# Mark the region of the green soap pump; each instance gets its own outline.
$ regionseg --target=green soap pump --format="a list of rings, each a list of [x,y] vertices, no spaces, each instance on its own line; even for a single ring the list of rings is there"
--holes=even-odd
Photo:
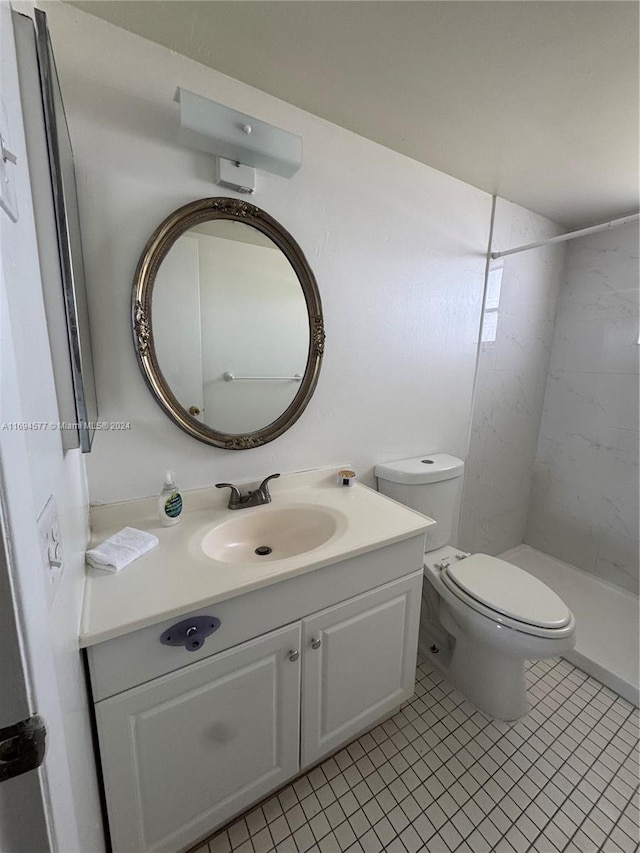
[[[163,487],[158,499],[158,513],[163,526],[172,526],[178,523],[181,519],[183,507],[183,500],[181,495],[175,484],[173,472],[168,470]]]

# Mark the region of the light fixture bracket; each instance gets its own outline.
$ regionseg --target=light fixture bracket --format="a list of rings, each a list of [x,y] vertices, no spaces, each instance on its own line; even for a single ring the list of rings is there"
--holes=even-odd
[[[254,194],[256,186],[256,171],[253,167],[245,165],[239,162],[220,157],[216,157],[216,165],[215,180],[218,185],[246,194]]]

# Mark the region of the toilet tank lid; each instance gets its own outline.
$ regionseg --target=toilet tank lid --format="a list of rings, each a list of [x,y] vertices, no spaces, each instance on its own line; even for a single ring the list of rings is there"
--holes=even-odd
[[[375,475],[380,479],[401,484],[422,484],[443,481],[461,476],[464,469],[464,461],[452,455],[441,453],[433,453],[392,462],[381,464],[375,466]]]

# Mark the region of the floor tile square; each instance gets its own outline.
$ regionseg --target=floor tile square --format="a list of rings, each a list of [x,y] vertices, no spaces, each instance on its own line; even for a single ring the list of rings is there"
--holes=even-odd
[[[309,823],[310,826],[316,841],[319,841],[331,831],[331,826],[324,812],[321,812],[314,816]]]
[[[400,804],[402,809],[409,819],[412,822],[418,815],[422,813],[422,808],[415,798],[411,794]]]
[[[341,850],[346,850],[356,839],[355,833],[349,823],[346,821],[334,829],[334,833],[339,844]]]
[[[372,828],[370,823],[365,814],[362,810],[358,810],[351,815],[348,819],[349,824],[355,833],[356,838],[358,838],[365,834],[368,830]]]
[[[260,807],[259,807],[248,814],[245,819],[250,835],[254,835],[261,829],[266,826],[266,819]]]
[[[473,853],[490,853],[491,849],[491,845],[477,829],[466,839],[466,844]]]
[[[275,848],[273,842],[269,829],[266,826],[265,828],[252,835],[251,838],[255,853],[267,853]]]
[[[394,828],[387,817],[385,817],[375,825],[374,829],[385,849],[391,841],[397,834]]]
[[[299,852],[300,853],[304,853],[314,846],[315,846],[315,841],[309,825],[305,824],[297,830],[293,835],[294,840]]]
[[[387,816],[396,833],[400,833],[410,823],[409,819],[399,805],[391,810]]]
[[[343,811],[338,802],[335,802],[328,807],[324,812],[325,815],[332,829],[334,828],[346,820],[346,816]]]
[[[439,831],[439,835],[445,842],[450,850],[455,851],[463,841],[463,837],[451,820],[449,821],[441,827]]]
[[[245,819],[240,819],[240,820],[231,825],[227,830],[232,848],[238,847],[238,846],[249,838],[249,831]]]
[[[276,846],[288,836],[292,833],[285,817],[281,816],[272,822],[269,827],[273,840]]]
[[[364,853],[379,853],[384,849],[381,841],[373,829],[371,829],[365,834],[359,840]]]
[[[306,776],[301,776],[295,783],[294,781],[293,787],[299,800],[300,800],[311,794],[313,790],[311,785],[309,781]]]
[[[308,821],[316,814],[322,810],[322,807],[315,793],[313,793],[301,800],[301,806]]]
[[[294,832],[305,823],[307,822],[307,818],[300,804],[298,804],[284,814],[291,831]]]
[[[406,829],[403,830],[399,837],[408,853],[415,853],[422,848],[423,842],[413,826],[409,825]]]
[[[316,791],[316,795],[323,809],[327,807],[336,800],[336,796],[330,784],[326,783]]]

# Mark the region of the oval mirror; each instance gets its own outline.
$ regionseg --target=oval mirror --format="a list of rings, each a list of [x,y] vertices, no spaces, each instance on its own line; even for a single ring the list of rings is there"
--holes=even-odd
[[[139,261],[133,287],[132,318],[135,347],[141,370],[158,404],[177,425],[198,440],[227,449],[245,449],[259,446],[279,436],[299,418],[316,387],[324,346],[324,330],[321,303],[315,278],[300,248],[288,232],[264,211],[246,202],[229,198],[209,198],[190,203],[172,213],[152,235]]]

